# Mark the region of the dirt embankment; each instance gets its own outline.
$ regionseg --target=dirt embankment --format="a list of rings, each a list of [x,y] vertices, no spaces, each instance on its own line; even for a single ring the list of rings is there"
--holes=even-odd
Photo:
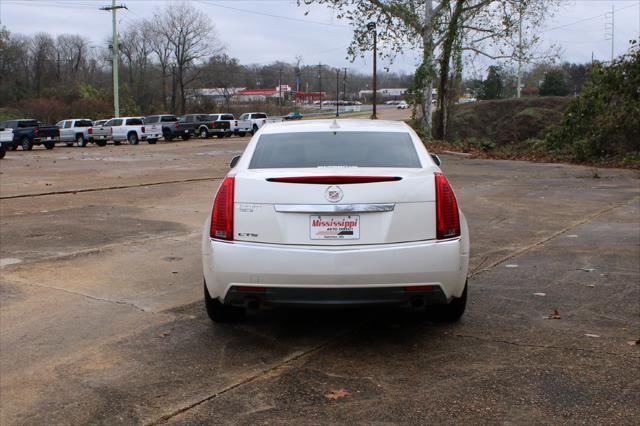
[[[450,115],[448,140],[454,141],[474,139],[479,140],[487,139],[499,146],[532,138],[540,138],[550,126],[558,124],[562,118],[564,112],[568,106],[571,98],[567,97],[538,97],[530,98],[481,101],[469,104],[457,105]]]

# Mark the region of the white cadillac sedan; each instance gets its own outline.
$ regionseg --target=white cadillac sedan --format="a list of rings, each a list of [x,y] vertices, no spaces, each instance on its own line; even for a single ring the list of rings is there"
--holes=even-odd
[[[224,179],[214,197],[212,212],[205,224],[203,239],[204,296],[207,312],[213,321],[233,321],[242,318],[247,308],[290,306],[389,305],[424,307],[434,320],[454,321],[460,318],[466,307],[469,236],[466,221],[458,206],[453,190],[439,168],[440,159],[429,154],[415,132],[403,122],[362,120],[318,120],[269,124],[256,133],[241,156],[232,159],[232,169]]]

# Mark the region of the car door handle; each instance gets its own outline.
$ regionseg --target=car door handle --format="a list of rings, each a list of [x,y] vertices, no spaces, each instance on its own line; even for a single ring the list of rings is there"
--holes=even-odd
[[[275,212],[296,213],[340,213],[381,212],[393,211],[395,207],[395,203],[381,203],[379,204],[342,204],[344,205],[334,204],[330,205],[326,204],[306,204],[302,205],[298,204],[278,204],[274,205]]]

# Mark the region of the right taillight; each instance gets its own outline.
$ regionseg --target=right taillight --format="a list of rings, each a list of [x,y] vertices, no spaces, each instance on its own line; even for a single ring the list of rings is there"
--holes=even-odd
[[[219,188],[214,200],[212,212],[210,231],[210,237],[229,241],[233,240],[233,214],[234,192],[234,177],[228,175],[224,180]]]
[[[442,173],[437,172],[435,176],[436,202],[436,213],[437,239],[445,239],[461,236],[459,214],[457,203],[454,192],[446,178]]]

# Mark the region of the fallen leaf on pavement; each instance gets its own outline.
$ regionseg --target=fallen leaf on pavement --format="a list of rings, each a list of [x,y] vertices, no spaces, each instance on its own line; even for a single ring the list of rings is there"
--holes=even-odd
[[[591,338],[598,338],[601,336],[594,334],[590,334],[589,333],[585,334],[586,337]]]
[[[554,309],[553,313],[552,313],[546,318],[551,319],[561,319],[561,317],[558,309]]]
[[[333,391],[332,391],[327,394],[325,394],[325,397],[330,400],[338,400],[338,399],[351,396],[350,392],[349,392],[345,389],[341,389]]]
[[[546,296],[546,293],[539,292],[537,293],[533,293],[534,296]]]

